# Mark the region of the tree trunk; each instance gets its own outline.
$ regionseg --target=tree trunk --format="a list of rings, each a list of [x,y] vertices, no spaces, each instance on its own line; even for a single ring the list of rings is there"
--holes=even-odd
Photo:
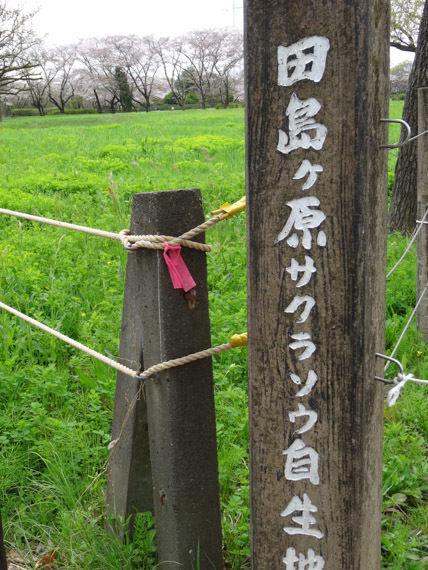
[[[225,94],[223,104],[223,106],[225,109],[229,107],[229,85],[227,80],[224,81],[225,90]]]
[[[45,112],[43,104],[42,104],[38,102],[36,103],[34,103],[34,105],[37,109],[39,113],[40,116],[45,116]]]
[[[391,232],[397,231],[403,234],[409,234],[414,230],[417,214],[417,142],[412,142],[399,149],[395,172],[395,178],[389,213],[389,228]],[[415,58],[409,80],[409,85],[403,110],[403,118],[412,127],[413,135],[417,134],[418,118],[418,88],[428,86],[428,3],[425,3],[424,10],[420,25],[418,44]]]
[[[93,90],[95,98],[96,106],[97,113],[102,114],[102,107],[99,98],[98,94],[95,88]]]

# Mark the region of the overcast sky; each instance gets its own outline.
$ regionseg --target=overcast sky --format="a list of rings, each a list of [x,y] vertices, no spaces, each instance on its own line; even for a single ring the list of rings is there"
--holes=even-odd
[[[59,0],[11,0],[22,5],[28,10],[40,7],[39,13],[34,17],[34,27],[41,35],[48,34],[49,43],[57,44],[72,43],[81,38],[128,34],[163,36],[177,36],[190,30],[211,28],[234,27],[242,30],[243,14],[242,8],[243,0],[118,0],[114,1],[104,0],[73,0],[66,2]]]
[[[50,44],[64,44],[73,43],[83,38],[128,34],[163,36],[176,36],[194,29],[217,28],[227,27],[243,29],[243,0],[80,0],[72,0],[68,3],[61,0],[10,0],[11,4],[23,6],[27,12],[39,7],[39,12],[34,18],[34,28],[40,36],[46,36],[46,42]],[[413,60],[412,55],[395,49],[391,49],[391,66],[408,59]]]

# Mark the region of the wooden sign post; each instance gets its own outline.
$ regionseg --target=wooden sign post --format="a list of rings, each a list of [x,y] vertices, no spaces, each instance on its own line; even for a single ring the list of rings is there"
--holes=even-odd
[[[374,354],[384,351],[387,181],[387,151],[378,147],[387,142],[387,130],[379,119],[388,117],[388,2],[384,0],[337,1],[305,0],[295,3],[275,0],[246,0],[246,28],[247,176],[249,337],[252,563],[253,570],[279,569],[380,570],[383,387],[375,379],[384,365]]]
[[[417,266],[418,270],[417,281],[417,300],[425,292],[418,308],[417,317],[418,329],[421,333],[425,342],[428,342],[428,292],[426,289],[428,282],[428,224],[428,217],[426,213],[428,209],[428,136],[427,134],[418,138],[418,203],[417,210],[418,220],[422,221],[425,217],[425,222],[418,236],[417,249],[418,247],[417,260]],[[418,89],[418,132],[421,133],[428,130],[428,87]]]

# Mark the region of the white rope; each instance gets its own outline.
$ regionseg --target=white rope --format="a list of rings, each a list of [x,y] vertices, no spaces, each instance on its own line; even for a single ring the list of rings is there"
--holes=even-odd
[[[19,218],[46,224],[66,229],[77,231],[95,236],[102,237],[122,242],[123,246],[129,250],[134,250],[142,248],[157,249],[161,250],[165,249],[165,241],[172,245],[178,245],[203,251],[208,252],[212,250],[211,246],[207,244],[197,242],[193,242],[190,238],[195,236],[216,224],[222,219],[220,215],[214,217],[178,237],[159,235],[139,235],[135,236],[131,235],[129,230],[122,230],[118,233],[110,232],[42,217],[6,209],[0,208],[0,214],[10,215]]]
[[[179,358],[157,364],[142,372],[135,371],[105,356],[46,325],[1,302],[0,307],[13,315],[18,317],[32,325],[77,349],[91,356],[125,374],[137,380],[145,380],[157,372],[186,364],[235,348],[239,346],[243,346],[247,344],[247,332],[240,335],[233,335],[227,343]]]
[[[385,278],[388,279],[401,263],[403,261],[410,249],[413,244],[426,221],[428,214],[428,209],[427,209],[423,218],[421,221],[417,221],[417,227],[416,227],[411,240],[406,249],[400,258],[394,266],[388,273]]]
[[[59,227],[102,237],[118,241],[122,240],[121,239],[119,234],[96,229],[51,219],[5,209],[0,208],[0,214],[10,215],[15,217]]]
[[[417,302],[415,307],[410,316],[397,342],[390,356],[392,358],[395,354],[403,338],[409,327],[412,320],[415,315],[418,308],[427,290],[428,286],[428,284],[426,284],[424,289],[421,294]],[[390,363],[390,361],[389,360],[385,366],[384,371],[386,371]]]
[[[396,385],[388,392],[387,399],[387,403],[388,407],[392,407],[397,401],[401,393],[402,388],[404,387],[406,383],[410,381],[415,383],[428,384],[428,380],[424,380],[416,378],[414,378],[413,374],[406,374],[398,373],[396,377],[393,381]]]
[[[137,372],[99,353],[92,349],[82,344],[36,320],[5,304],[0,301],[0,308],[5,310],[14,315],[45,332],[46,332],[59,339],[65,342],[71,346],[80,350],[106,364],[134,378],[135,378]]]

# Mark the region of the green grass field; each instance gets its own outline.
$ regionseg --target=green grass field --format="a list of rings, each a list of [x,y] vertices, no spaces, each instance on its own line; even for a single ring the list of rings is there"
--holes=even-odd
[[[149,514],[138,516],[135,542],[120,544],[104,530],[104,494],[106,482],[102,469],[108,455],[115,379],[115,371],[5,313],[0,311],[0,495],[7,545],[36,562],[38,547],[59,552],[59,567],[81,569],[155,568],[156,560],[154,521]],[[234,202],[244,194],[244,111],[240,109],[137,114],[11,118],[3,123],[0,138],[0,207],[116,232],[128,227],[132,197],[135,192],[201,187],[207,214],[225,201]],[[0,300],[113,358],[117,357],[126,255],[119,243],[0,215]],[[407,385],[397,406],[385,411],[383,542],[383,569],[422,570],[428,566],[427,548],[428,516],[424,502],[427,492],[426,438],[428,430],[426,392],[422,386]],[[246,355],[242,348],[214,358],[220,482],[225,555],[229,569],[248,568],[249,538],[248,437]],[[225,343],[231,334],[246,330],[245,214],[212,228],[206,238],[214,247],[208,258],[212,344]],[[388,283],[386,322],[387,350],[391,351],[415,304],[416,255],[414,249]],[[428,352],[412,324],[397,354],[407,371],[428,379]],[[409,240],[393,234],[388,239],[388,267],[398,259]],[[393,102],[390,116],[400,116],[403,103]],[[392,175],[397,151],[390,151],[389,167]],[[391,140],[398,139],[398,127],[390,127]]]

